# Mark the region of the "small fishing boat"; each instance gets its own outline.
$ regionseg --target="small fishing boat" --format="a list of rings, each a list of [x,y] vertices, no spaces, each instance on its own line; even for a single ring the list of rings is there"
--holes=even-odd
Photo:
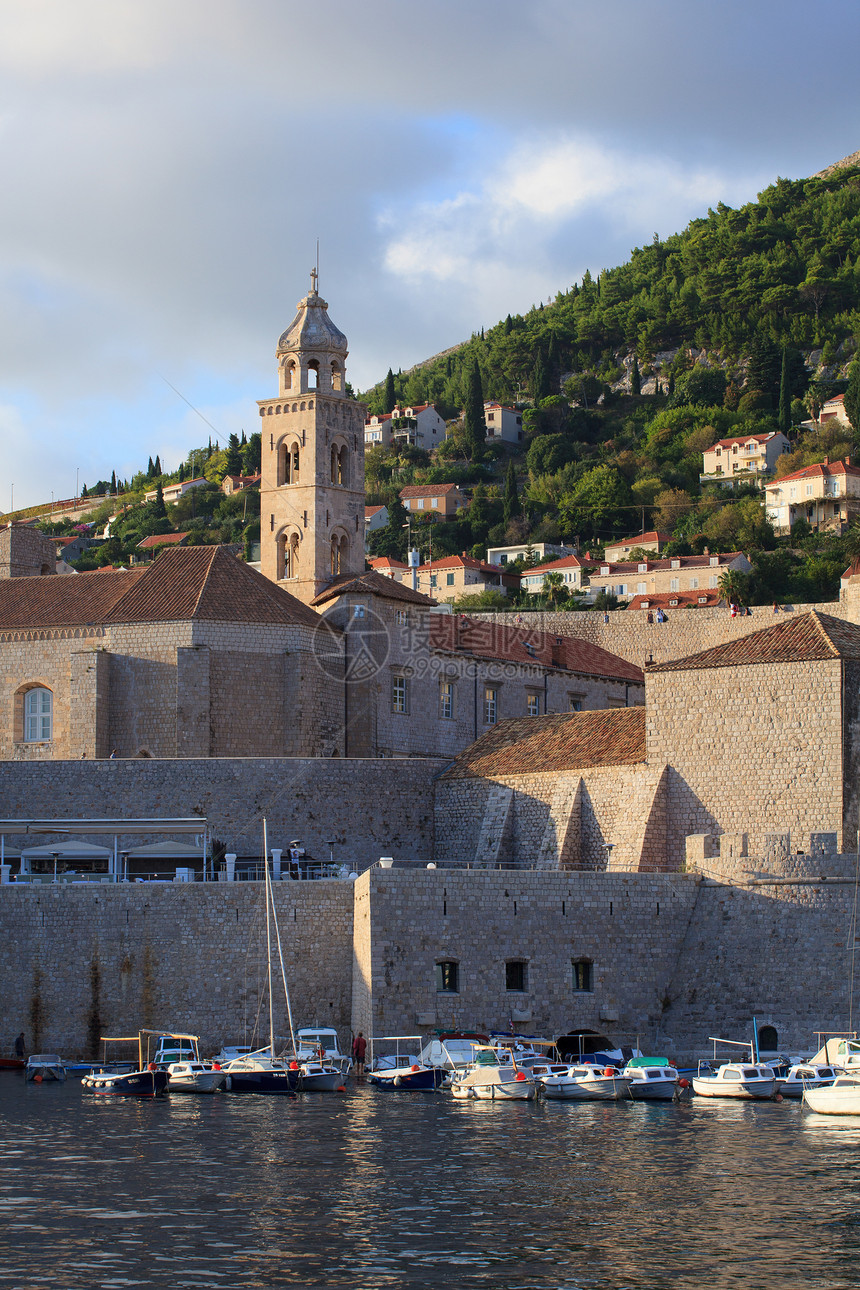
[[[33,1054],[28,1058],[25,1069],[25,1078],[27,1082],[41,1083],[46,1082],[63,1082],[66,1078],[66,1069],[58,1054]]]
[[[850,1075],[837,1075],[831,1085],[806,1089],[803,1094],[803,1105],[815,1113],[834,1115],[860,1115],[860,1079]]]
[[[601,1067],[586,1063],[539,1075],[538,1079],[547,1098],[563,1100],[617,1100],[627,1097],[631,1081],[616,1066]]]
[[[226,1083],[226,1075],[219,1065],[196,1060],[188,1060],[169,1063],[167,1069],[169,1092],[212,1093],[221,1090]]]
[[[536,1097],[538,1085],[533,1074],[529,1071],[520,1069],[514,1060],[500,1061],[498,1047],[491,1045],[476,1045],[476,1059],[474,1065],[465,1072],[455,1072],[449,1076],[449,1086],[453,1097],[459,1100],[469,1099],[499,1101],[532,1100]]]
[[[446,1071],[463,1070],[474,1065],[476,1046],[489,1044],[489,1036],[476,1032],[449,1031],[442,1032],[434,1039],[427,1042],[421,1050],[418,1060],[420,1064],[439,1067]]]
[[[645,1058],[632,1058],[623,1069],[623,1076],[629,1080],[629,1093],[632,1100],[661,1101],[669,1101],[675,1099],[679,1091],[680,1079],[677,1069],[664,1057]]]
[[[339,1048],[337,1032],[333,1027],[300,1027],[296,1032],[296,1059],[299,1063],[320,1060],[338,1069],[342,1077],[346,1077],[350,1072],[351,1064],[350,1056],[341,1052]]]
[[[290,1073],[295,1075],[296,1081],[295,1087],[301,1092],[324,1092],[339,1091],[344,1088],[344,1076],[339,1066],[332,1064],[328,1060],[312,1059],[311,1060],[293,1061],[289,1063]]]
[[[802,1062],[792,1065],[780,1083],[779,1091],[783,1097],[796,1098],[801,1098],[807,1089],[823,1088],[832,1085],[837,1075],[835,1069],[829,1066],[807,1062]]]
[[[81,1082],[83,1087],[97,1094],[107,1095],[147,1097],[156,1097],[166,1095],[168,1088],[168,1071],[156,1069],[153,1062],[146,1068],[123,1074],[119,1073],[97,1072],[83,1078]]]
[[[741,1062],[729,1062],[713,1071],[708,1063],[700,1063],[698,1074],[692,1078],[693,1091],[699,1096],[714,1098],[730,1098],[763,1100],[773,1098],[778,1090],[780,1082],[772,1069],[765,1064]]]
[[[367,1082],[375,1087],[382,1089],[408,1091],[432,1091],[439,1088],[446,1082],[446,1072],[442,1067],[424,1065],[420,1063],[410,1063],[367,1073]]]
[[[237,1058],[222,1067],[225,1078],[224,1086],[227,1091],[238,1093],[274,1094],[294,1097],[297,1083],[297,1072],[291,1072],[286,1062],[273,1056],[269,1050],[263,1050]]]

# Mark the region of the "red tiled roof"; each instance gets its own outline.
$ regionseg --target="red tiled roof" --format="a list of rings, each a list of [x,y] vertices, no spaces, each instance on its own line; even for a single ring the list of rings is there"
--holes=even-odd
[[[389,413],[375,415],[366,419],[365,424],[367,426],[384,423],[391,420],[393,414]]]
[[[147,576],[155,566],[147,565],[124,571],[99,571],[66,576],[26,577],[0,580],[0,630],[61,627],[94,625],[112,621],[111,612],[115,604],[142,578]]]
[[[610,548],[621,546],[629,546],[634,547],[645,542],[667,542],[671,540],[671,535],[657,531],[649,531],[635,536],[605,543],[605,547]]]
[[[653,594],[637,594],[627,604],[628,611],[632,609],[647,609],[682,607],[689,605],[696,607],[716,607],[721,603],[725,603],[719,591],[703,591],[675,592]]]
[[[753,434],[742,436],[724,438],[716,442],[707,452],[713,451],[718,446],[723,447],[742,444],[754,441],[758,443],[764,443],[772,439],[780,432],[775,431],[762,434]]]
[[[640,563],[647,563],[648,572],[670,570],[674,567],[681,569],[720,567],[742,556],[742,551],[696,556],[666,557],[650,560],[621,562],[597,561],[597,574],[592,576],[600,576],[599,569],[606,564],[609,568],[609,576],[616,574],[636,574]],[[711,565],[712,558],[718,561],[717,565]]]
[[[555,773],[567,770],[640,763],[645,759],[645,706],[521,718],[502,721],[459,755],[442,776],[443,780],[470,778],[497,778],[501,776],[534,773]]]
[[[182,532],[180,533],[168,533],[160,535],[151,535],[140,541],[137,545],[138,549],[154,549],[161,546],[178,545],[188,538],[189,532]]]
[[[455,490],[459,491],[459,485],[452,483],[445,484],[412,486],[406,486],[400,490],[399,498],[406,499],[433,497],[446,495]]]
[[[495,659],[526,665],[560,669],[587,675],[643,683],[644,675],[641,669],[606,650],[577,637],[563,636],[523,627],[510,627],[489,619],[476,619],[461,615],[441,615],[433,615],[430,626],[431,647],[437,651]]]
[[[840,460],[832,463],[817,463],[787,475],[783,475],[766,486],[768,490],[778,488],[785,482],[814,478],[829,478],[835,475],[845,475],[860,476],[860,468]]]
[[[520,577],[517,572],[505,572],[505,566],[490,564],[468,556],[458,556],[454,555],[423,564],[419,567],[421,572],[431,572],[451,570],[460,568],[476,570],[496,576],[501,575],[510,579],[512,583],[518,582]]]
[[[647,672],[683,671],[759,664],[800,662],[841,658],[860,659],[860,626],[815,611],[785,619],[769,627],[690,656],[659,664],[647,665]]]
[[[554,559],[548,563],[525,567],[523,574],[529,574],[549,572],[555,570],[559,570],[573,568],[583,568],[587,566],[575,555]]]
[[[365,519],[371,518],[384,509],[385,509],[383,505],[375,505],[371,506],[365,506],[364,511]]]
[[[832,404],[844,404],[844,394],[839,394],[825,401],[825,403],[821,406],[826,407]]]
[[[370,557],[367,562],[371,568],[376,570],[385,569],[395,569],[401,571],[408,571],[409,567],[408,565],[396,559],[386,556],[381,557]]]
[[[372,569],[362,574],[354,575],[344,575],[334,581],[313,599],[312,605],[322,605],[345,594],[375,594],[383,598],[404,601],[429,607],[436,603],[433,599]]]

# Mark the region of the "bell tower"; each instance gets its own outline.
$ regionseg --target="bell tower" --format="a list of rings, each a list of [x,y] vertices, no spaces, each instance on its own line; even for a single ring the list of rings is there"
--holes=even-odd
[[[296,317],[277,342],[278,396],[258,402],[262,436],[261,497],[261,572],[308,605],[338,575],[363,573],[365,565],[364,548],[364,406],[346,396],[345,362],[348,350],[346,336],[329,320],[327,303],[317,292],[317,270],[312,271],[309,294],[298,303]]]

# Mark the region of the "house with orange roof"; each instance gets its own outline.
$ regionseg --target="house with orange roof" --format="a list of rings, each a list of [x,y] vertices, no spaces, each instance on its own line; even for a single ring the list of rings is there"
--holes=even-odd
[[[520,585],[520,574],[505,572],[503,566],[490,564],[469,556],[465,552],[458,556],[451,556],[425,563],[418,567],[419,588],[427,594],[442,602],[453,602],[465,594],[478,594],[484,590],[491,589],[506,595],[516,592]]]
[[[829,530],[840,534],[860,515],[860,468],[852,464],[850,456],[832,463],[826,456],[823,462],[802,469],[768,483],[765,488],[765,504],[767,517],[778,534],[788,534],[798,519],[805,519],[815,531]]]
[[[588,580],[589,591],[593,593],[601,589],[621,600],[628,601],[641,596],[651,597],[663,594],[674,595],[681,592],[700,594],[717,591],[721,575],[728,570],[747,573],[751,570],[751,564],[743,552],[712,554],[706,549],[701,556],[681,556],[631,562],[603,562],[593,567]]]
[[[432,485],[409,485],[400,490],[399,496],[405,508],[412,513],[422,514],[432,511],[447,519],[455,517],[458,511],[467,505],[467,497],[457,484],[447,483]]]
[[[604,548],[604,557],[606,561],[613,562],[626,561],[629,557],[631,551],[637,549],[649,552],[659,556],[667,543],[671,540],[671,534],[655,531],[649,531],[625,539],[607,543]]]
[[[378,414],[368,417],[365,423],[365,446],[389,446],[393,443],[405,443],[430,451],[444,441],[446,433],[446,423],[432,403],[393,408],[392,413]]]
[[[164,485],[162,489],[162,495],[166,504],[174,503],[192,489],[208,485],[210,481],[201,476],[188,480],[180,481]],[[155,500],[157,496],[157,489],[146,491],[145,498],[147,502]]]
[[[715,482],[732,488],[737,483],[755,483],[761,486],[763,480],[773,475],[779,457],[791,450],[789,440],[779,431],[721,439],[703,453],[703,472],[700,476],[700,482]]]
[[[586,589],[588,578],[588,566],[575,555],[571,554],[562,558],[524,570],[520,575],[521,587],[531,595],[543,595],[546,590],[546,575],[556,573],[560,574],[565,588],[570,592],[581,592]]]
[[[522,414],[517,409],[503,405],[497,402],[490,401],[484,403],[487,442],[502,442],[519,443],[523,442]]]
[[[190,534],[187,530],[186,532],[170,532],[162,534],[149,535],[137,543],[136,549],[143,552],[148,556],[153,556],[158,551],[166,547],[180,547],[185,545]]]
[[[225,475],[221,483],[221,489],[228,497],[237,492],[243,491],[260,484],[261,476],[260,471],[250,475]]]
[[[370,534],[384,527],[388,523],[389,515],[388,508],[383,505],[366,506],[364,510],[365,545]]]
[[[844,406],[844,394],[839,394],[825,401],[821,408],[819,419],[820,424],[830,421],[834,421],[843,426],[850,428],[851,424]]]

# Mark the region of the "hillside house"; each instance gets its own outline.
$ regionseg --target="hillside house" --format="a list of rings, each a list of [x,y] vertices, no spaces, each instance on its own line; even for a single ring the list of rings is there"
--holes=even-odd
[[[636,597],[684,592],[699,593],[717,590],[721,576],[727,569],[748,573],[752,567],[744,553],[736,552],[713,555],[706,551],[702,556],[683,556],[636,562],[601,563],[589,578],[589,589],[593,592],[602,589],[622,600],[628,601]]]
[[[452,602],[464,594],[478,594],[484,590],[491,589],[508,596],[518,590],[520,585],[520,575],[513,573],[505,573],[501,566],[488,564],[463,553],[420,565],[418,571],[420,590],[442,602]],[[411,572],[407,570],[407,579],[411,580]]]
[[[835,422],[849,429],[851,424],[844,406],[844,394],[840,394],[829,399],[822,405],[818,423]]]
[[[398,495],[408,511],[419,513],[433,511],[446,519],[453,518],[467,503],[467,497],[455,483],[430,485],[413,485],[404,487]]]
[[[560,558],[573,553],[573,548],[550,543],[540,543],[530,544],[526,542],[517,545],[488,548],[487,553],[487,562],[491,564],[504,565],[520,560],[528,561],[530,558],[538,564],[556,558]]]
[[[787,534],[798,519],[805,519],[815,531],[830,530],[841,534],[860,514],[860,469],[847,458],[832,463],[825,457],[824,462],[810,466],[767,484],[765,488],[765,503],[767,516],[777,534]]]
[[[523,442],[522,415],[516,409],[504,406],[497,402],[485,402],[484,407],[487,441],[518,443]]]
[[[196,478],[163,485],[162,490],[163,501],[167,504],[174,503],[192,489],[207,485],[210,481],[203,477]],[[151,489],[144,495],[147,502],[155,500],[157,496],[157,489]]]
[[[764,478],[773,475],[779,457],[790,451],[791,446],[785,435],[777,431],[763,434],[721,439],[703,454],[703,472],[700,476],[701,482],[715,482],[732,488],[737,483],[755,483],[760,486]]]
[[[587,585],[588,578],[587,567],[576,555],[569,555],[563,558],[523,571],[520,576],[522,588],[532,595],[543,595],[546,589],[546,574],[559,573],[562,577],[564,585],[569,592],[582,592]]]
[[[648,531],[629,538],[607,543],[604,548],[604,559],[610,563],[628,560],[631,551],[637,549],[653,553],[659,556],[665,546],[671,539],[671,535],[655,531]]]

